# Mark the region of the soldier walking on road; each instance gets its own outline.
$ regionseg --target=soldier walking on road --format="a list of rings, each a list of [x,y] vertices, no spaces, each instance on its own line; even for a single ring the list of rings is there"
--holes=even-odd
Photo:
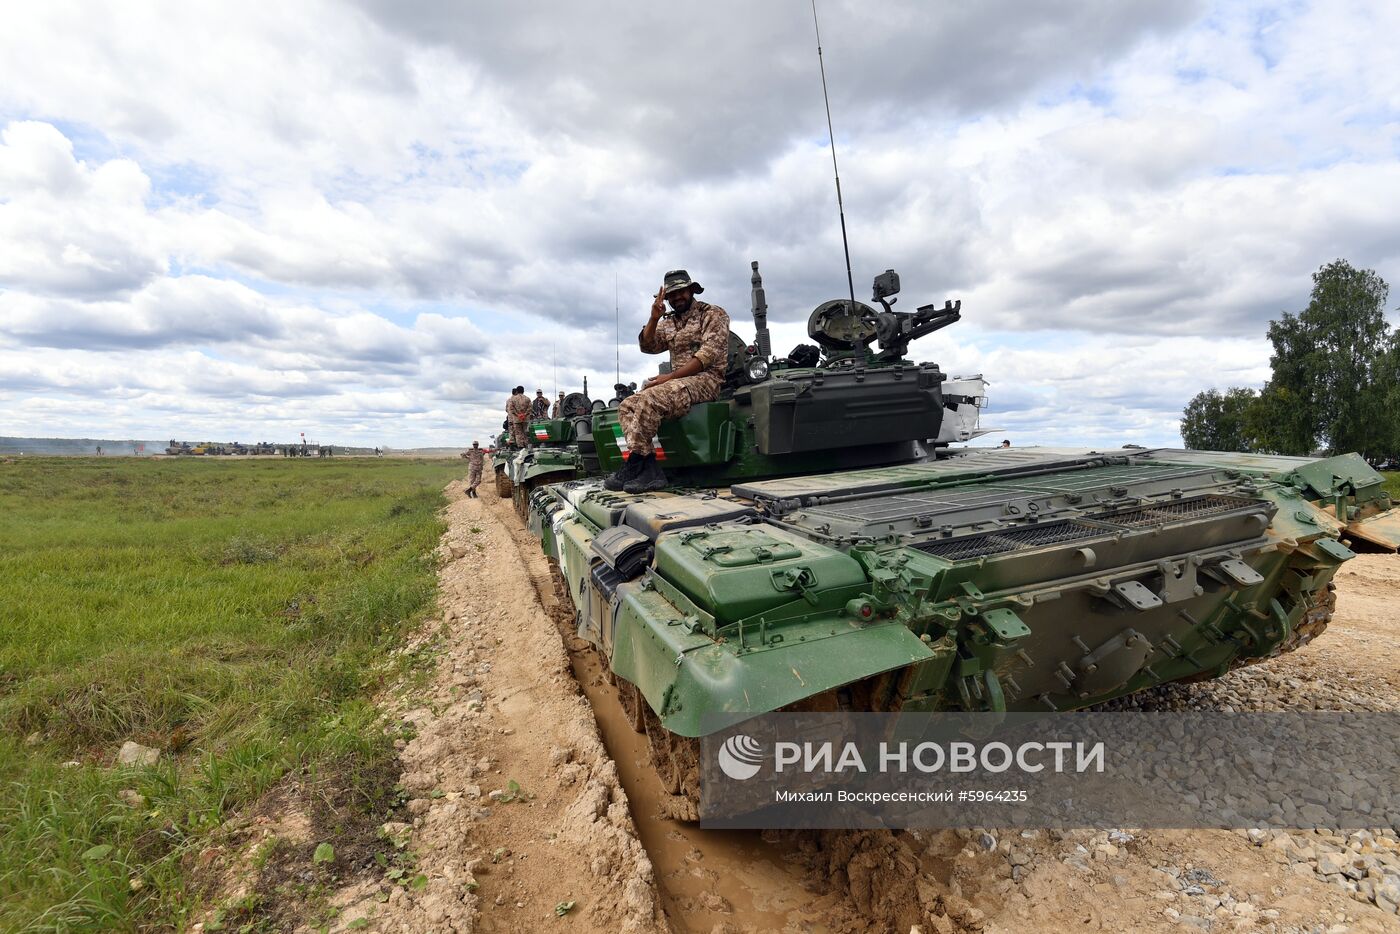
[[[516,386],[506,404],[506,415],[512,443],[522,448],[528,445],[525,428],[530,412],[530,401],[525,395],[523,386]]]
[[[543,394],[542,389],[537,389],[536,397],[531,401],[531,420],[539,420],[547,418],[549,414],[549,402]]]
[[[466,453],[469,469],[469,475],[466,488],[466,495],[472,498],[479,498],[476,489],[481,484],[485,458],[485,451],[479,446],[479,442],[473,441],[472,446]]]
[[[716,400],[721,389],[728,360],[729,318],[724,309],[693,298],[704,289],[684,269],[667,272],[652,304],[650,318],[639,335],[639,349],[648,354],[670,353],[671,372],[648,379],[641,391],[623,400],[619,407],[619,419],[626,446],[624,466],[604,480],[606,488],[634,493],[662,489],[667,481],[657,461],[652,442],[662,420],[681,418],[693,405]],[[669,303],[670,311],[665,313],[664,304]]]

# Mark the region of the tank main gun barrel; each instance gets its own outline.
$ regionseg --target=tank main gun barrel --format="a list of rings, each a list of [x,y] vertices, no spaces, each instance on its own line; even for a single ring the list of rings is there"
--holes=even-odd
[[[771,358],[771,342],[766,320],[767,312],[766,297],[757,261],[751,261],[752,272],[751,281],[751,306],[756,332],[756,338],[755,342],[759,356],[765,360]]]

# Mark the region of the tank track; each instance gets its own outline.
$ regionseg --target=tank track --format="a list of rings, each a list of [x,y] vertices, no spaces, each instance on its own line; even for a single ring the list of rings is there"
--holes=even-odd
[[[662,798],[661,816],[688,822],[698,821],[700,798],[700,740],[674,734],[664,728],[635,685],[612,674],[609,665],[600,655],[601,666],[609,682],[617,688],[619,704],[625,720],[634,731],[647,737],[651,768],[669,797]],[[549,559],[550,571],[558,607],[562,610],[556,614],[556,622],[566,640],[566,645],[583,643],[596,653],[596,648],[578,637],[566,608],[572,607],[572,600],[556,561]]]
[[[1308,607],[1298,624],[1285,640],[1266,655],[1238,658],[1230,665],[1230,671],[1263,663],[1295,651],[1311,642],[1325,631],[1334,615],[1336,603],[1336,585],[1329,581],[1325,586],[1307,594]]]
[[[652,769],[670,797],[662,800],[662,816],[691,823],[699,819],[700,791],[700,739],[680,736],[664,729],[636,686],[613,675],[605,659],[599,658],[610,683],[618,688],[618,700],[626,720],[634,731],[647,737]],[[1332,619],[1336,604],[1336,585],[1330,582],[1306,595],[1309,607],[1288,638],[1266,655],[1238,658],[1230,665],[1230,671],[1263,663],[1301,648],[1323,633]],[[559,608],[572,607],[572,598],[556,562],[551,559],[549,563]],[[889,685],[877,678],[876,683],[864,686],[872,696],[864,699],[871,703],[879,696],[889,697]],[[562,611],[557,621],[566,639],[579,639]],[[827,697],[807,699],[801,706],[819,708]],[[832,691],[831,702],[840,706],[840,701]],[[597,652],[590,642],[589,649]]]

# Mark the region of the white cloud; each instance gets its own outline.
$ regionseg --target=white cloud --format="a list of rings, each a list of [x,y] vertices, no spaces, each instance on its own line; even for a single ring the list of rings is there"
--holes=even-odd
[[[0,432],[250,435],[249,423],[370,443],[446,443],[488,436],[511,384],[544,384],[576,389],[586,373],[597,396],[613,381],[613,278],[621,291],[624,378],[638,378],[654,366],[629,344],[660,272],[684,264],[747,333],[748,260],[762,261],[780,353],[796,342],[811,306],[846,289],[807,7],[726,1],[691,10],[555,3],[509,9],[434,2],[341,4],[320,0],[264,17],[222,4],[32,5],[7,20],[0,56]],[[962,297],[966,321],[915,350],[959,373],[981,368],[993,382],[994,420],[1021,440],[1170,443],[1184,401],[1205,385],[1256,384],[1267,375],[1266,320],[1305,303],[1310,271],[1339,255],[1395,279],[1400,239],[1389,208],[1400,199],[1400,77],[1380,36],[1400,33],[1400,7],[1380,2],[1183,5],[1136,3],[950,6],[822,4],[857,288],[889,265],[903,274],[906,306]]]
[[[153,224],[143,205],[150,182],[134,162],[118,158],[92,168],[74,158],[71,142],[49,123],[19,121],[0,129],[0,245],[0,284],[41,294],[95,297],[127,293],[149,282],[165,271],[166,261],[153,235]]]

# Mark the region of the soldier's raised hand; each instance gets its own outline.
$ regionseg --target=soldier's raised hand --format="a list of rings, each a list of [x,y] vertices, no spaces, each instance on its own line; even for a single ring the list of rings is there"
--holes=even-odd
[[[654,319],[658,318],[664,313],[665,291],[664,283],[659,289],[654,299],[651,309],[651,317]]]

